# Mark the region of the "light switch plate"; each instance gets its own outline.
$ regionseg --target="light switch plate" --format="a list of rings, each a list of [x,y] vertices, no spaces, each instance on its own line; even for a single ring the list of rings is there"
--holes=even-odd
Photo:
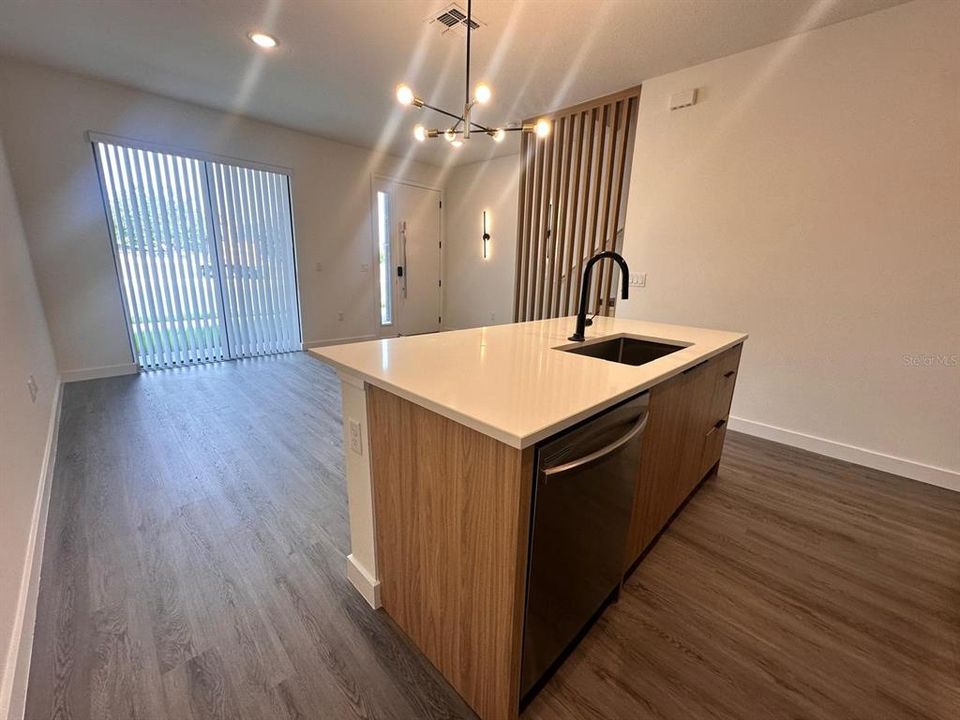
[[[358,455],[362,455],[362,439],[361,434],[362,432],[360,422],[354,419],[349,419],[349,433],[350,449]]]
[[[38,392],[38,387],[35,380],[34,376],[30,375],[27,381],[27,385],[31,400],[35,404]]]
[[[645,287],[646,281],[646,273],[630,273],[629,278],[629,285],[632,287]]]

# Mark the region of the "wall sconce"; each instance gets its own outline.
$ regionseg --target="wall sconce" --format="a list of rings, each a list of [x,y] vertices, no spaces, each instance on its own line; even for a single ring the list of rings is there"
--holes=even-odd
[[[490,238],[487,226],[487,217],[488,213],[485,209],[482,213],[483,224],[482,245],[482,251],[484,260],[488,258],[488,245]]]

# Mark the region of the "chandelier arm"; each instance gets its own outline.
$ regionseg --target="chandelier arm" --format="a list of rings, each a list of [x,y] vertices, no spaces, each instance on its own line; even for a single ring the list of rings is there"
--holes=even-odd
[[[463,121],[463,116],[452,113],[424,102],[422,106],[451,118],[461,122]]]

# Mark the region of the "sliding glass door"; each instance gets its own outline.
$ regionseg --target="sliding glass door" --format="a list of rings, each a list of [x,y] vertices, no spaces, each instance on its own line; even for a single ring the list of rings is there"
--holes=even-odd
[[[177,367],[188,364],[284,352],[300,349],[299,315],[288,177],[284,174],[96,140],[94,147],[133,351],[138,364],[145,369]]]

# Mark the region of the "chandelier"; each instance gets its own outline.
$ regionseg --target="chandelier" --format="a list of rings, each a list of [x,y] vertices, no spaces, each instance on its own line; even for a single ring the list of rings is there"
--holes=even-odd
[[[463,142],[470,139],[472,132],[482,133],[492,138],[496,142],[502,142],[508,132],[530,132],[541,138],[548,136],[551,130],[551,123],[546,119],[541,118],[534,123],[528,123],[488,127],[472,120],[472,112],[476,104],[486,105],[492,97],[492,89],[485,83],[481,82],[476,85],[471,99],[470,85],[471,41],[470,36],[472,25],[472,0],[467,0],[466,47],[465,96],[463,111],[459,114],[429,104],[417,96],[407,84],[399,84],[396,89],[396,98],[403,106],[412,106],[419,109],[426,108],[456,121],[446,128],[437,128],[429,129],[421,124],[416,125],[413,132],[415,139],[420,142],[442,136],[455,148],[462,146]]]

